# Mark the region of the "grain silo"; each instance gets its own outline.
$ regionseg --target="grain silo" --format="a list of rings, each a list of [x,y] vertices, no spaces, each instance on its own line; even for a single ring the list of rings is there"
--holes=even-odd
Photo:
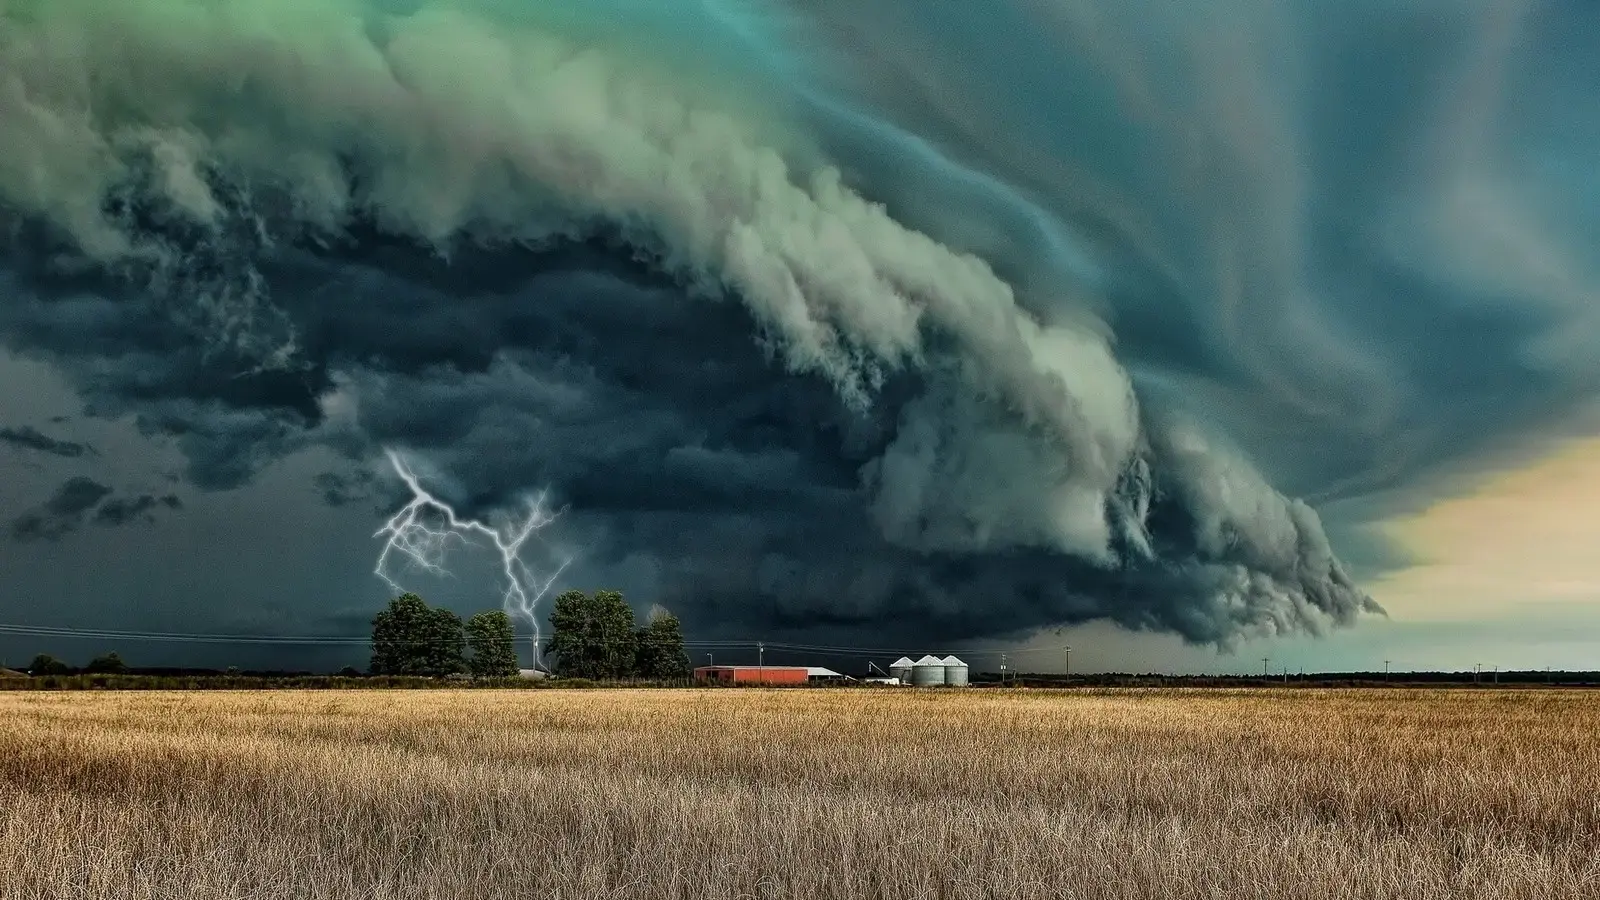
[[[945,677],[946,673],[944,661],[931,655],[927,655],[915,662],[912,673],[912,683],[916,686],[941,686],[945,684]]]
[[[899,679],[901,684],[911,684],[915,664],[909,657],[903,657],[890,665],[888,671],[889,675]]]
[[[969,668],[967,664],[952,654],[943,660],[945,669],[945,683],[949,686],[963,687],[969,685]]]

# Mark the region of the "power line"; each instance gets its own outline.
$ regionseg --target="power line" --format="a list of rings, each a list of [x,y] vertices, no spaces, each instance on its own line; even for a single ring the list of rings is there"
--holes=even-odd
[[[368,638],[332,636],[256,635],[149,632],[102,629],[68,628],[45,626],[17,626],[0,624],[0,634],[47,637],[86,638],[105,640],[128,640],[162,642],[263,644],[299,645],[371,643]]]
[[[778,642],[766,640],[765,645],[769,648],[839,655],[908,655],[912,653],[963,653],[969,655],[990,655],[997,656],[1008,653],[1012,654],[1057,653],[1069,649],[1068,645],[1059,645],[1031,648],[952,648],[948,647],[930,650],[927,646],[890,648],[876,647],[859,647]],[[686,646],[703,646],[715,643],[720,645],[753,648],[762,641],[752,640],[706,641],[685,641]]]
[[[237,634],[151,631],[61,626],[0,624],[0,635],[126,641],[274,646],[367,646],[371,644],[370,637],[351,635]],[[776,650],[846,656],[869,656],[931,652],[925,648],[901,648],[861,647],[734,639],[687,640],[684,647],[702,650],[731,649],[758,649],[763,645]],[[1057,653],[1070,649],[1065,645],[1031,648],[958,648],[953,651],[972,656],[992,656]],[[434,643],[423,640],[402,642],[409,644]]]

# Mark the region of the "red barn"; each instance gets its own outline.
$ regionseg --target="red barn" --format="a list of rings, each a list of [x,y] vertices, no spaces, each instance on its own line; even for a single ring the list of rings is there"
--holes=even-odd
[[[725,684],[747,684],[802,685],[808,682],[810,671],[807,667],[779,666],[705,666],[694,669],[694,676],[697,681]]]

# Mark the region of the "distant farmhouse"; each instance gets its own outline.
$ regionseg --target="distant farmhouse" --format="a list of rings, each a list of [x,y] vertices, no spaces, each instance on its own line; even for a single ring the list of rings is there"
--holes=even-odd
[[[969,669],[966,663],[953,656],[942,659],[926,656],[915,662],[905,657],[890,666],[888,677],[857,679],[827,668],[812,666],[768,666],[708,665],[694,669],[694,679],[700,683],[731,685],[769,684],[774,685],[797,685],[862,681],[868,683],[923,686],[967,686]]]

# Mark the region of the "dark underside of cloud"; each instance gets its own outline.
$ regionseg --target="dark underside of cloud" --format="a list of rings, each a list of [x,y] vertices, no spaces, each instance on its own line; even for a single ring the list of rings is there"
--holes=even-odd
[[[63,3],[0,16],[0,158],[1,217],[0,340],[69,374],[95,416],[127,415],[186,454],[189,480],[202,491],[237,487],[283,456],[321,446],[351,461],[306,486],[335,506],[395,499],[371,473],[387,446],[424,461],[441,496],[488,515],[545,486],[571,510],[560,526],[594,571],[646,561],[660,602],[702,628],[940,639],[1001,635],[1096,619],[1222,645],[1246,634],[1316,632],[1379,609],[1350,579],[1313,508],[1290,493],[1340,500],[1398,487],[1573,406],[1591,384],[1575,300],[1590,283],[1554,250],[1534,260],[1512,212],[1561,234],[1576,213],[1507,187],[1501,159],[1456,158],[1451,182],[1381,195],[1356,173],[1386,171],[1397,189],[1426,155],[1432,134],[1390,135],[1409,110],[1361,85],[1346,63],[1308,57],[1297,79],[1272,80],[1280,62],[1186,74],[1116,56],[1113,39],[1160,41],[1114,15],[1089,28],[1085,4],[1002,4],[983,26],[943,12],[916,27],[826,3],[721,8],[607,2],[579,14],[484,2],[405,5],[345,0],[258,31],[239,3]],[[1422,84],[1507,27],[1477,7],[1407,64],[1352,32],[1339,39],[1389,62],[1397,85]],[[14,524],[17,538],[61,537],[82,523],[110,490],[78,479]],[[989,39],[1052,32],[1102,49],[1050,76],[1048,44],[1017,48],[1015,71],[980,77]],[[143,495],[100,505],[94,521],[118,525],[182,506],[174,496]],[[1346,156],[1332,156],[1317,129],[1361,121]],[[68,455],[38,432],[4,432],[5,443]],[[1510,261],[1492,272],[1463,266],[1482,243]],[[1438,129],[1490,127],[1447,106]],[[1206,100],[1246,109],[1257,121],[1218,120]],[[1329,29],[1285,14],[1284,29]],[[1209,77],[1198,101],[1179,87]]]
[[[93,450],[85,444],[55,439],[30,426],[24,426],[19,428],[0,428],[0,443],[19,450],[38,452],[65,458],[77,458]]]
[[[157,496],[146,494],[128,498],[113,497],[113,489],[88,477],[74,476],[60,485],[49,499],[37,507],[24,512],[11,522],[12,537],[21,543],[58,540],[78,530],[87,520],[102,526],[122,526],[138,521],[155,522],[153,513],[158,510],[176,511],[184,508],[180,498],[172,494]]]
[[[176,511],[184,508],[180,498],[171,494],[156,496],[148,494],[143,494],[132,498],[119,498],[106,501],[95,513],[94,521],[98,524],[110,526],[118,526],[141,520],[154,523],[155,519],[152,513],[158,510]]]
[[[80,475],[70,479],[62,485],[50,499],[36,509],[28,511],[14,520],[12,524],[13,536],[20,541],[56,539],[78,528],[89,511],[110,494],[113,489]]]
[[[582,545],[590,567],[646,555],[657,566],[662,601],[700,625],[748,635],[754,627],[799,633],[891,628],[908,639],[999,634],[1105,616],[1132,627],[1177,631],[1196,640],[1225,641],[1266,621],[1277,630],[1322,626],[1318,604],[1347,617],[1361,597],[1346,581],[1334,581],[1304,609],[1278,608],[1272,586],[1253,596],[1242,564],[1229,564],[1226,549],[1203,563],[1179,485],[1122,488],[1149,499],[1144,551],[1114,538],[1121,561],[1087,560],[1046,547],[973,547],[980,529],[1005,530],[1009,503],[1029,504],[1025,493],[991,502],[976,496],[974,518],[945,522],[927,515],[886,536],[867,488],[918,409],[959,424],[921,436],[928,450],[970,438],[958,431],[963,401],[920,372],[902,372],[885,380],[867,410],[851,408],[821,376],[788,373],[754,337],[758,327],[739,303],[697,301],[613,244],[598,240],[548,250],[460,251],[448,264],[414,248],[368,237],[337,249],[286,248],[257,261],[265,283],[295,327],[301,349],[296,369],[210,378],[211,361],[144,302],[65,291],[45,275],[30,282],[41,298],[24,324],[31,346],[68,361],[88,319],[121,338],[122,368],[97,360],[89,401],[108,414],[134,409],[146,430],[173,437],[189,456],[191,479],[202,488],[233,488],[281,453],[321,441],[363,461],[377,446],[402,445],[448,475],[450,499],[481,513],[509,504],[531,485],[554,485],[570,511],[562,526]],[[361,472],[324,474],[314,483],[330,504],[397,498]],[[94,521],[119,522],[157,507],[149,496],[106,503]],[[358,401],[353,419],[331,421],[318,399],[336,390]],[[950,481],[990,475],[955,472]]]

